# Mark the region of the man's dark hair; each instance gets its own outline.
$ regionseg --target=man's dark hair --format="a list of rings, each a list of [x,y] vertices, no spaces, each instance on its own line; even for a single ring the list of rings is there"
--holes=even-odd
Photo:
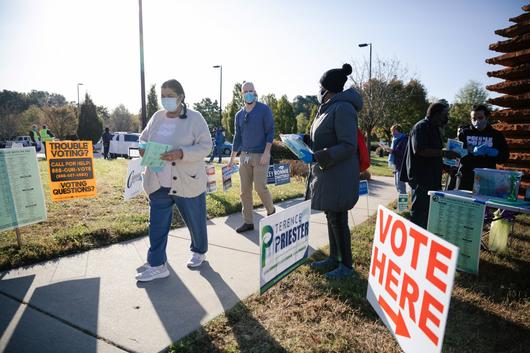
[[[109,127],[106,127],[105,130],[107,132],[109,132],[110,128],[109,130]]]
[[[448,108],[446,104],[438,102],[434,103],[432,103],[428,108],[426,115],[427,117],[431,117],[440,113]]]
[[[482,104],[477,104],[479,105],[473,105],[472,107],[472,111],[476,112],[478,111],[482,111],[486,117],[489,117],[490,113],[490,111],[488,107],[486,105]]]

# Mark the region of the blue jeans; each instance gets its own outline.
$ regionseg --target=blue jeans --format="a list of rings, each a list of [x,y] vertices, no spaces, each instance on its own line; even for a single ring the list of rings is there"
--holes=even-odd
[[[206,192],[194,198],[187,198],[176,196],[172,196],[168,194],[170,189],[163,187],[149,195],[150,213],[149,233],[150,247],[148,251],[147,260],[151,266],[159,266],[163,264],[167,261],[166,251],[169,231],[171,225],[173,210],[173,204],[176,205],[182,217],[190,232],[191,238],[191,242],[190,251],[202,254],[207,252],[208,245],[206,219]]]
[[[400,181],[400,172],[398,171],[394,171],[394,178],[396,190],[397,190],[399,194],[406,194],[406,183],[402,181]]]
[[[221,145],[215,144],[209,161],[211,163],[216,156],[218,156],[219,160],[218,161],[219,165],[222,161],[222,154]]]

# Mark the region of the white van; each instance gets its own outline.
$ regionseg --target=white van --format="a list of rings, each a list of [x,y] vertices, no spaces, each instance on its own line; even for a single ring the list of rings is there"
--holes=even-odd
[[[110,142],[109,153],[110,158],[125,157],[126,159],[129,155],[129,148],[138,148],[139,143],[139,139],[140,133],[118,132],[113,132],[113,136]]]

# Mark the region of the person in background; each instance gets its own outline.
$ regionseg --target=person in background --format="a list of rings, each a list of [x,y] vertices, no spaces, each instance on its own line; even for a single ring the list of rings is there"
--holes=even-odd
[[[384,145],[380,146],[388,152],[389,152],[388,164],[393,171],[395,184],[397,190],[399,194],[406,194],[406,183],[400,180],[400,171],[407,144],[408,139],[407,135],[402,132],[402,127],[398,124],[394,124],[390,129],[392,136],[392,142],[390,147]]]
[[[41,138],[42,145],[42,149],[43,149],[45,155],[45,159],[47,158],[46,143],[48,141],[53,141],[54,136],[55,137],[52,132],[48,129],[47,125],[43,125],[43,126],[39,133]]]
[[[225,138],[224,133],[222,127],[217,127],[215,133],[214,148],[211,155],[209,162],[210,163],[212,162],[216,155],[217,156],[219,165],[222,161],[222,147],[225,141]]]
[[[434,190],[441,190],[442,172],[442,158],[455,159],[461,157],[457,152],[443,149],[441,133],[441,128],[447,124],[448,120],[448,105],[438,102],[430,105],[427,111],[426,117],[415,124],[410,133],[404,158],[401,168],[400,175],[401,181],[408,182],[412,190],[411,221],[419,226],[426,228],[427,226],[430,199],[427,191]]]
[[[110,147],[110,143],[113,136],[108,127],[106,127],[104,132],[101,137],[103,146],[103,153],[104,159],[108,159],[108,156]]]
[[[252,185],[253,185],[267,211],[267,216],[275,213],[272,196],[266,184],[266,177],[270,161],[270,152],[274,135],[274,121],[271,109],[266,105],[257,101],[257,94],[252,82],[244,82],[241,92],[245,105],[235,116],[235,132],[233,142],[233,148],[227,168],[232,168],[237,153],[241,152],[239,172],[241,182],[240,186],[243,218],[243,224],[235,230],[240,233],[254,229],[253,218],[253,208]]]
[[[308,183],[312,209],[324,211],[326,215],[330,248],[330,256],[322,261],[316,261],[311,264],[312,268],[321,271],[326,271],[326,277],[333,279],[352,277],[354,273],[351,246],[351,238],[348,222],[348,210],[354,207],[359,197],[360,164],[359,166],[357,130],[358,126],[357,112],[362,109],[363,103],[361,95],[352,88],[343,90],[347,77],[352,71],[352,67],[345,63],[342,67],[326,71],[320,79],[320,87],[317,96],[320,104],[317,114],[311,126],[309,139],[305,138],[314,154],[304,151],[303,161],[310,164],[311,171]]]
[[[509,149],[505,138],[502,133],[492,127],[489,121],[490,112],[487,106],[483,105],[474,105],[470,113],[471,119],[471,124],[466,126],[461,129],[458,135],[458,139],[463,143],[463,147],[468,150],[469,154],[461,159],[461,177],[459,185],[459,189],[464,190],[472,190],[474,181],[474,168],[485,168],[496,169],[496,164],[504,163],[509,158]]]
[[[33,145],[37,152],[38,151],[42,148],[40,146],[41,140],[40,134],[36,124],[33,124],[29,134],[31,141],[32,147]]]
[[[140,136],[139,152],[142,157],[149,142],[171,145],[173,150],[160,155],[160,159],[166,162],[162,168],[147,168],[143,175],[143,187],[149,198],[150,211],[149,232],[150,246],[147,255],[147,263],[140,268],[141,272],[135,277],[139,281],[145,282],[169,276],[169,271],[166,264],[167,259],[166,251],[174,204],[176,205],[191,235],[191,257],[186,266],[192,268],[200,266],[205,259],[208,246],[206,219],[206,187],[207,179],[204,160],[212,148],[211,136],[206,121],[200,113],[187,108],[184,102],[185,94],[182,85],[176,80],[168,80],[161,87],[161,102],[164,109],[157,111],[151,118]]]

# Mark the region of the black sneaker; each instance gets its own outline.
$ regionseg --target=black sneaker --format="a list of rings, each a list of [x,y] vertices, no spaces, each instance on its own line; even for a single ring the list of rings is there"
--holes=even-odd
[[[237,228],[236,231],[238,233],[242,233],[247,231],[254,230],[254,225],[252,224],[248,224],[244,223],[244,224]]]

